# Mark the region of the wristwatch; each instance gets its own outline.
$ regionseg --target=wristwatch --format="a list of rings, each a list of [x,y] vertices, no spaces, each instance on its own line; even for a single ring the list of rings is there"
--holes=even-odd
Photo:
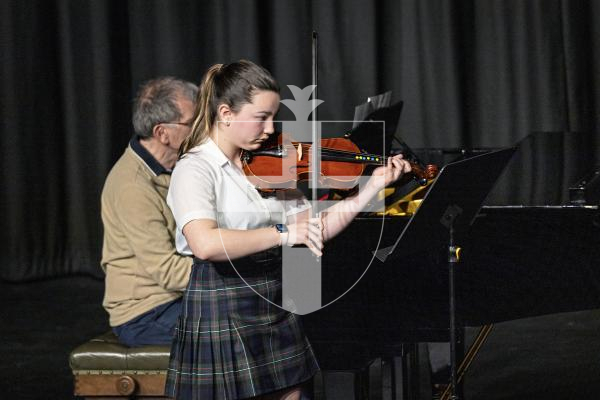
[[[279,232],[280,236],[280,246],[284,246],[289,243],[288,242],[288,229],[286,225],[284,224],[276,224],[275,227],[278,232]]]
[[[287,225],[283,224],[276,224],[275,227],[279,233],[287,233],[288,231]]]

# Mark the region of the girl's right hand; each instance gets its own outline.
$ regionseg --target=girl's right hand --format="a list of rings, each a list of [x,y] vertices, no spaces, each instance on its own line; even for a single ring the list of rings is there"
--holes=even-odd
[[[322,219],[319,217],[311,218],[295,223],[288,225],[288,236],[286,244],[290,246],[297,244],[304,244],[317,256],[322,256],[323,242],[323,232],[324,228]]]

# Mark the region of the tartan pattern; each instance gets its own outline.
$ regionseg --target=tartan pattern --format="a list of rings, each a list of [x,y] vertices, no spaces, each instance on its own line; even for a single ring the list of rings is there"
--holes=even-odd
[[[310,345],[304,334],[299,317],[267,302],[253,291],[255,291],[276,304],[281,303],[281,274],[279,270],[271,271],[263,269],[259,276],[245,277],[247,284],[238,276],[221,276],[212,263],[196,260],[185,295],[172,346],[165,394],[178,399],[213,400],[229,400],[249,398],[299,384],[311,378],[318,371],[318,365]]]

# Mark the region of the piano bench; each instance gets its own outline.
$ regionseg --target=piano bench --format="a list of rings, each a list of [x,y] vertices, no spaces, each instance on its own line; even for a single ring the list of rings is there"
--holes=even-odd
[[[70,355],[69,362],[74,378],[74,395],[89,399],[127,399],[132,398],[145,399],[167,399],[164,395],[164,388],[166,380],[166,372],[168,367],[170,346],[147,346],[131,348],[121,344],[112,332],[107,332],[81,345],[73,350]]]

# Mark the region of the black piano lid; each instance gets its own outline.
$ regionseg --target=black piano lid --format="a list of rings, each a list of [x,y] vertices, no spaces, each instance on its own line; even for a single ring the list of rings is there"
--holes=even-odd
[[[599,148],[594,144],[592,135],[575,132],[536,132],[529,135],[517,144],[517,150],[485,202],[484,206],[569,206],[569,188],[578,182],[585,175],[598,168],[598,162]]]
[[[598,148],[591,135],[573,132],[536,132],[519,142],[517,150],[487,199],[472,227],[465,245],[465,261],[461,268],[459,303],[464,323],[473,325],[554,313],[583,310],[600,307],[600,270],[597,266],[600,259],[600,219],[597,196],[586,203],[573,203],[569,197],[569,190],[585,176],[598,169]]]

